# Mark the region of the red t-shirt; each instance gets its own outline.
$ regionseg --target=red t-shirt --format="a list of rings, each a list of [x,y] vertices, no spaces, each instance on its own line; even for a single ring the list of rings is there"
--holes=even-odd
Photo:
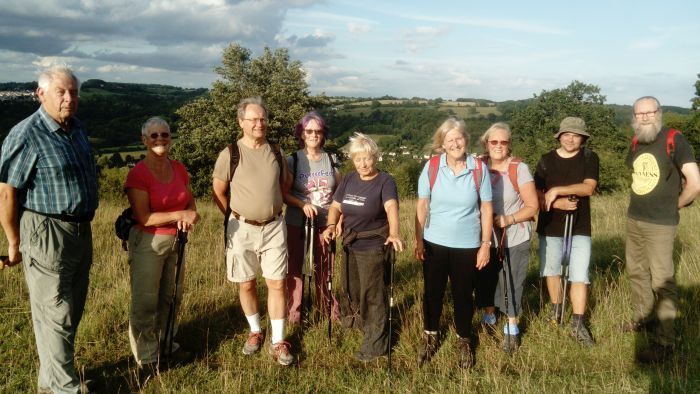
[[[142,161],[138,162],[128,173],[124,189],[133,188],[148,192],[149,197],[149,208],[151,212],[169,212],[178,211],[186,209],[192,199],[192,196],[188,189],[189,181],[189,176],[183,164],[174,160],[170,160],[173,171],[173,175],[172,180],[168,183],[162,183],[157,180]],[[175,235],[177,231],[177,225],[175,223],[162,226],[143,226],[137,223],[137,227],[148,233]]]

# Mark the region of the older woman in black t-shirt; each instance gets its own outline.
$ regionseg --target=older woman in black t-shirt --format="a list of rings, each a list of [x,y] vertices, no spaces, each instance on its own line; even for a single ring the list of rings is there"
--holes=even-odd
[[[364,334],[364,339],[360,349],[354,356],[359,361],[368,362],[386,354],[390,345],[390,337],[387,327],[388,305],[384,283],[386,247],[392,247],[397,251],[404,250],[404,244],[399,235],[399,210],[397,190],[395,182],[388,173],[377,171],[378,147],[374,141],[361,133],[356,133],[350,140],[349,153],[356,170],[344,177],[334,194],[333,201],[329,210],[327,227],[323,234],[324,240],[327,242],[339,235],[335,226],[341,214],[343,215],[343,242],[346,258],[347,256],[343,279],[346,294],[341,297],[341,312],[343,316],[343,324],[347,327],[362,327]]]

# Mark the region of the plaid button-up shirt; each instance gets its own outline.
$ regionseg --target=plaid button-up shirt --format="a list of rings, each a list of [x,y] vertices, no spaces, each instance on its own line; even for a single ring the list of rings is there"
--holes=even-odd
[[[36,112],[12,128],[3,143],[0,155],[0,182],[6,183],[18,189],[18,203],[24,208],[43,213],[59,215],[63,214],[80,216],[93,214],[98,205],[98,192],[95,162],[85,130],[79,120],[74,117],[70,121],[70,130],[65,131],[41,107]]]

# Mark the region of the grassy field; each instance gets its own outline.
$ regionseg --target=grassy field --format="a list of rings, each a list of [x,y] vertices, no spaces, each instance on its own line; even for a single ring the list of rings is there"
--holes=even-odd
[[[406,252],[399,254],[395,272],[395,343],[391,380],[386,376],[386,359],[361,366],[351,359],[359,344],[362,334],[335,326],[331,345],[326,338],[326,321],[317,314],[303,331],[298,327],[289,330],[290,339],[299,355],[297,364],[287,369],[274,364],[266,353],[243,357],[240,348],[246,336],[246,324],[237,299],[236,287],[226,281],[222,253],[221,216],[208,200],[199,203],[203,219],[191,235],[187,250],[186,289],[181,316],[180,342],[197,354],[193,363],[166,371],[143,388],[144,392],[398,392],[653,392],[700,392],[700,336],[698,329],[700,294],[700,245],[697,228],[700,224],[700,203],[684,210],[675,249],[681,300],[677,329],[682,340],[672,361],[660,367],[642,367],[634,363],[634,354],[647,343],[644,335],[618,332],[619,321],[630,317],[628,281],[623,270],[624,224],[627,197],[619,194],[594,198],[592,282],[589,320],[597,345],[589,350],[578,346],[568,335],[568,331],[547,324],[540,310],[536,272],[537,261],[533,250],[522,319],[525,329],[522,348],[510,358],[500,350],[500,340],[480,333],[476,366],[470,373],[458,369],[451,308],[446,308],[443,319],[444,343],[434,360],[420,370],[415,363],[422,329],[422,277],[420,265]],[[95,256],[86,311],[78,333],[76,363],[83,376],[98,380],[104,392],[127,392],[139,389],[132,380],[135,366],[130,354],[128,336],[129,281],[126,257],[113,233],[112,224],[125,202],[103,202],[93,223]],[[21,267],[0,271],[0,367],[4,372],[0,380],[0,393],[36,392],[37,363],[27,293]],[[401,206],[402,236],[411,242],[414,205],[409,200]]]

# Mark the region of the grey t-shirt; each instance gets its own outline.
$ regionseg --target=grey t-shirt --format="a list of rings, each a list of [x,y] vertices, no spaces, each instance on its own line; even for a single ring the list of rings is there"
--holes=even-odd
[[[296,175],[290,192],[297,198],[303,201],[312,203],[318,210],[316,225],[321,227],[326,225],[328,209],[332,201],[333,193],[336,187],[335,172],[328,155],[325,151],[321,153],[321,159],[317,161],[310,161],[302,149],[296,152],[297,160]],[[300,208],[288,205],[285,216],[287,224],[302,226],[304,225],[304,213]],[[294,172],[294,163],[293,156],[289,156],[287,158],[289,171]]]
[[[495,215],[512,215],[523,207],[524,203],[520,196],[516,191],[510,181],[509,175],[507,170],[502,172],[490,169],[489,172],[491,180],[493,201],[493,209]],[[531,239],[531,221],[517,223],[518,224],[507,227],[505,246],[510,247],[516,246]],[[517,167],[517,182],[521,190],[523,184],[534,181],[528,167],[525,163],[520,162]]]

